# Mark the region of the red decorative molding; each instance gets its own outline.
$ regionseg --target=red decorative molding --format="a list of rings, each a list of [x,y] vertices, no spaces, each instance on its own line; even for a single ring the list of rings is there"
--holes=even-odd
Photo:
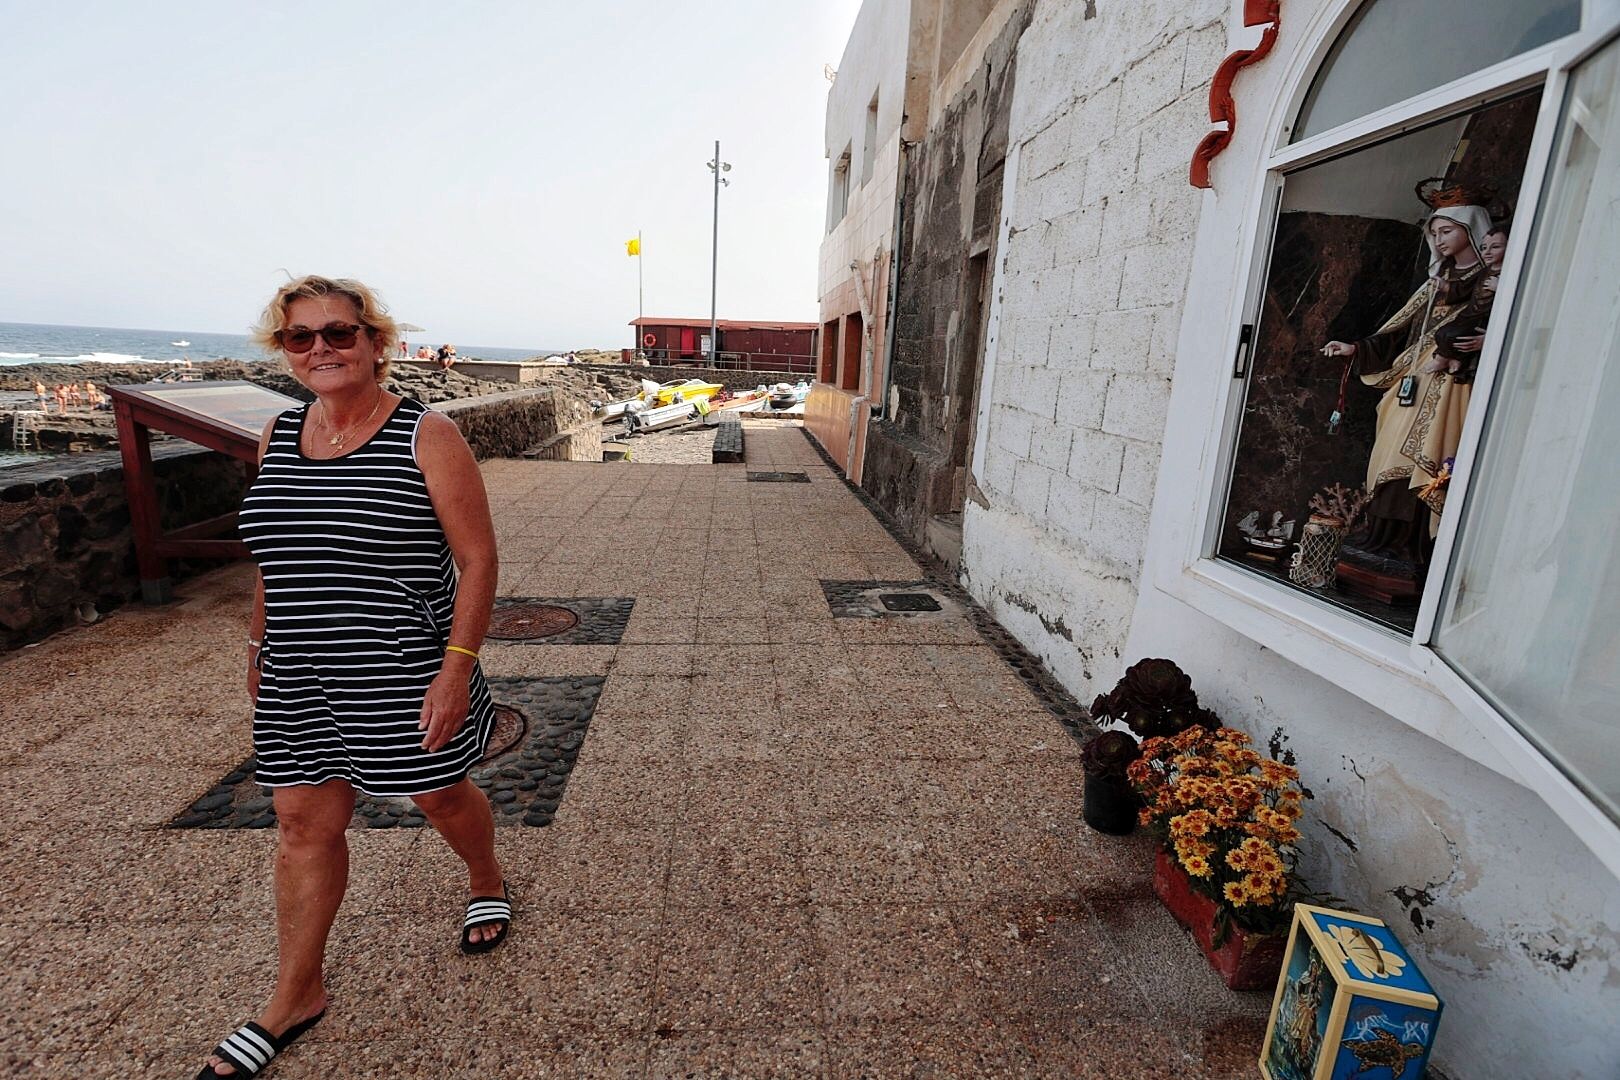
[[[1260,41],[1254,48],[1236,50],[1226,57],[1215,72],[1209,92],[1210,118],[1213,123],[1225,123],[1225,128],[1208,132],[1195,149],[1191,163],[1189,179],[1193,187],[1211,188],[1209,172],[1212,159],[1223,151],[1232,139],[1236,125],[1236,109],[1231,92],[1231,86],[1239,70],[1264,58],[1274,46],[1280,23],[1280,0],[1245,0],[1244,25],[1250,27],[1267,24]]]

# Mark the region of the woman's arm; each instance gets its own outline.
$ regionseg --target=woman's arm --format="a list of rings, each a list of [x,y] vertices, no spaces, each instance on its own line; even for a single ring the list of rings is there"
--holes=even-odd
[[[496,542],[484,485],[474,456],[453,421],[439,413],[429,412],[420,421],[416,452],[434,508],[460,573],[448,645],[477,653],[489,626],[498,573]],[[425,731],[423,747],[430,752],[440,750],[455,735],[467,717],[469,705],[468,682],[476,662],[474,657],[459,651],[447,651],[440,671],[426,693],[419,728]]]
[[[248,687],[251,699],[256,702],[258,694],[260,678],[259,655],[263,645],[266,625],[264,584],[262,573],[255,573],[255,587],[248,632]],[[270,419],[261,435],[258,451],[258,463],[261,468],[278,417]]]

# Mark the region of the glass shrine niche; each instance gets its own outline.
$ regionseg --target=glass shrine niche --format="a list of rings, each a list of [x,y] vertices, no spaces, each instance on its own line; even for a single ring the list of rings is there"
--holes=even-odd
[[[1499,257],[1517,200],[1541,97],[1537,88],[1285,175],[1249,361],[1243,408],[1216,553],[1407,635],[1412,632],[1458,439],[1471,401],[1483,330],[1494,316],[1494,286],[1504,268]],[[1328,536],[1320,520],[1312,526],[1312,499],[1335,487],[1355,503],[1357,491],[1371,494],[1371,504],[1349,530]]]

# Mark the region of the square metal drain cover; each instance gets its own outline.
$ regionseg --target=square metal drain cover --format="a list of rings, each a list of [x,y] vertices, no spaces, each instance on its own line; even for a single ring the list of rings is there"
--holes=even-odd
[[[940,603],[932,596],[925,593],[882,593],[878,598],[886,610],[900,612],[935,612],[943,610]]]
[[[799,472],[768,471],[750,471],[745,475],[748,482],[801,483],[810,483],[807,473]]]

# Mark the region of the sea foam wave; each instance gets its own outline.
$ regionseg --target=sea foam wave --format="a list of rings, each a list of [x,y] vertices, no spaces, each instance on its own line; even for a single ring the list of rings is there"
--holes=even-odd
[[[165,363],[173,361],[161,361],[133,354],[96,352],[73,355],[46,355],[34,353],[26,354],[0,352],[0,365],[13,366],[32,363],[49,364],[103,363],[114,364],[141,363]]]

